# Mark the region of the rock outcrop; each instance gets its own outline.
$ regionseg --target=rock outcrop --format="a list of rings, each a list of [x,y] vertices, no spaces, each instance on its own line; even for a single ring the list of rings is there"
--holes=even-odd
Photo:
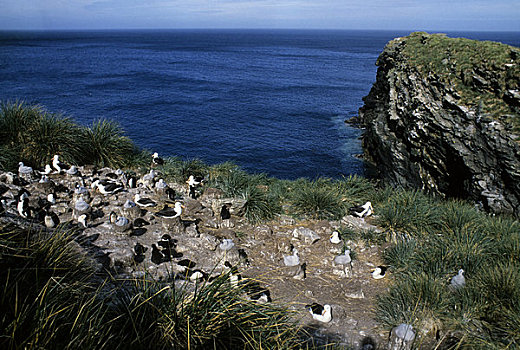
[[[416,188],[447,197],[466,198],[474,201],[490,212],[520,214],[520,149],[518,140],[520,119],[520,49],[503,44],[462,39],[452,39],[440,34],[414,33],[407,37],[398,38],[388,43],[377,61],[378,68],[376,81],[359,112],[361,124],[365,129],[363,140],[365,156],[375,167],[380,178],[389,184],[406,188]]]

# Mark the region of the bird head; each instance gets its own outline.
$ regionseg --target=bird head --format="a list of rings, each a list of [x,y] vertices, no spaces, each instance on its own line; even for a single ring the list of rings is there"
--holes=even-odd
[[[327,312],[331,312],[331,306],[329,304],[325,304],[324,306],[324,310],[323,314],[325,314]]]

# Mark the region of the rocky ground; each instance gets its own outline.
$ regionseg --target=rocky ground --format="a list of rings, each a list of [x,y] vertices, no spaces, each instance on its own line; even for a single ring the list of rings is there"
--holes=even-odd
[[[0,187],[4,212],[1,220],[29,220],[35,224],[45,225],[41,208],[46,206],[59,217],[59,221],[80,229],[79,241],[88,243],[90,252],[95,252],[98,259],[119,278],[140,277],[146,274],[154,278],[167,280],[176,278],[178,284],[195,283],[177,277],[190,275],[197,268],[212,277],[226,271],[225,260],[237,266],[242,276],[258,280],[262,286],[269,290],[273,301],[287,305],[294,310],[303,327],[310,331],[319,345],[334,342],[359,348],[366,343],[384,344],[389,334],[374,321],[374,312],[377,295],[384,291],[390,277],[376,280],[371,277],[371,271],[382,262],[381,253],[384,247],[367,245],[364,241],[350,241],[333,244],[328,240],[333,230],[343,227],[378,230],[371,222],[371,218],[363,219],[347,216],[340,221],[300,221],[288,216],[280,216],[271,222],[251,226],[243,216],[244,201],[236,198],[225,198],[220,190],[213,188],[203,188],[195,199],[189,198],[186,184],[168,183],[166,188],[158,184],[158,175],[151,179],[140,176],[136,187],[132,188],[129,174],[107,168],[98,170],[84,166],[75,174],[51,172],[44,183],[33,173],[17,175],[6,173],[0,174]],[[314,320],[304,306],[313,302],[332,305],[332,321],[326,324]],[[286,267],[282,257],[290,255],[291,245],[298,250],[301,264],[306,263],[306,279],[294,278],[299,266]],[[344,268],[334,263],[334,258],[343,251],[345,245],[353,252],[351,276],[346,276]],[[114,194],[102,194],[93,183],[96,178],[109,179],[123,187]],[[29,205],[32,210],[32,219],[21,218],[17,205],[22,188],[29,192]],[[176,201],[180,201],[185,207],[178,218],[163,218],[157,213],[166,206],[173,208]],[[172,254],[169,260],[160,244],[161,238],[166,234],[171,236]],[[156,201],[156,206],[146,208],[135,205],[135,194]],[[120,225],[110,220],[112,211],[116,217],[128,218],[128,225]],[[197,265],[190,271],[177,263],[187,258]],[[227,251],[220,248],[224,239],[232,239],[234,246]],[[229,219],[221,219],[220,211],[225,204],[232,215]],[[47,203],[48,193],[55,193],[56,203]],[[86,226],[78,221],[82,214],[86,214]],[[88,207],[78,208],[77,202],[88,202]],[[140,219],[148,223],[141,227]],[[54,228],[48,228],[51,235]]]

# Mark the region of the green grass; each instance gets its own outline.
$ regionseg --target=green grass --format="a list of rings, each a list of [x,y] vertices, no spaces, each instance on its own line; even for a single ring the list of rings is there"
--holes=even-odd
[[[97,297],[100,286],[93,285],[92,280],[95,269],[90,259],[79,252],[73,238],[73,233],[59,229],[52,235],[19,229],[13,225],[3,225],[0,227],[1,267],[0,278],[3,288],[0,299],[1,316],[0,321],[1,327],[0,346],[5,349],[32,348],[52,348],[79,347],[80,343],[94,346],[106,340],[103,334],[89,334],[87,327],[102,327],[105,310],[101,307],[101,302]],[[80,323],[84,315],[83,310],[88,310],[88,322]]]
[[[54,155],[59,154],[62,160],[72,164],[81,165],[89,164],[116,168],[121,167],[136,166],[146,161],[149,165],[149,155],[144,155],[124,133],[121,127],[113,121],[101,120],[94,122],[91,127],[82,127],[66,117],[45,111],[41,106],[33,105],[28,105],[22,102],[6,102],[1,105],[0,112],[0,149],[9,150],[0,156],[0,165],[3,170],[16,170],[19,161],[37,168],[42,168],[46,164],[50,164]]]
[[[409,35],[400,50],[408,65],[419,71],[422,76],[430,76],[435,75],[435,79],[456,89],[461,98],[458,103],[478,109],[484,115],[488,115],[496,119],[501,119],[505,115],[513,115],[513,117],[506,118],[506,122],[512,125],[514,132],[518,133],[520,129],[520,122],[517,111],[504,100],[504,93],[509,89],[517,89],[520,78],[520,67],[518,63],[518,58],[513,66],[506,68],[506,65],[512,63],[513,57],[518,57],[520,49],[497,42],[472,40],[463,38],[450,38],[442,34],[429,34],[422,32],[417,32]],[[474,81],[473,77],[477,73],[491,83],[483,89]]]
[[[301,185],[294,189],[291,195],[291,202],[296,214],[314,219],[339,219],[345,215],[347,207],[341,198],[340,194],[337,190],[331,189],[332,185],[330,180],[326,179],[317,179],[319,180],[301,182]]]
[[[243,192],[239,195],[246,200],[245,207],[245,217],[252,223],[260,223],[260,222],[273,219],[275,215],[281,213],[281,208],[278,202],[268,193],[267,193],[260,188],[255,186],[250,186],[243,190]]]
[[[109,167],[116,168],[125,166],[133,154],[137,153],[132,141],[128,137],[124,136],[124,133],[121,127],[113,121],[105,120],[94,121],[91,127],[83,129],[81,141],[82,151],[82,163],[87,164],[92,164],[104,167]]]
[[[512,218],[491,216],[475,210],[473,206],[460,201],[429,201],[431,206],[429,210],[418,210],[417,214],[435,212],[436,220],[418,220],[423,223],[419,235],[402,236],[384,252],[384,261],[392,267],[394,280],[389,291],[378,299],[377,318],[389,327],[401,322],[411,323],[422,332],[419,341],[434,341],[435,332],[440,331],[444,348],[450,346],[468,349],[516,348],[520,346],[520,303],[520,262],[519,258],[520,234],[518,221]],[[466,286],[459,290],[454,291],[449,288],[449,281],[461,267],[465,270]],[[422,205],[423,200],[409,194],[405,198],[415,198],[411,203]],[[391,197],[388,202],[402,206],[402,198],[396,202]],[[410,232],[409,227],[403,225],[394,227]],[[411,218],[407,213],[401,212],[404,217]],[[402,222],[394,218],[393,222]]]
[[[204,178],[208,171],[209,166],[201,160],[196,158],[192,159],[183,160],[177,157],[169,157],[165,160],[165,164],[159,168],[164,177],[166,181],[174,181],[183,184],[186,182],[191,175]]]
[[[405,234],[412,237],[418,237],[430,233],[438,228],[440,219],[438,206],[436,204],[437,200],[419,191],[413,190],[397,190],[388,194],[386,201],[381,201],[377,211],[378,216],[377,223],[383,228],[389,231],[392,235],[401,234]]]
[[[391,269],[392,280],[387,293],[382,293],[378,301],[377,318],[389,328],[404,321],[421,330],[419,342],[440,332],[443,345],[469,349],[519,348],[520,344],[520,223],[515,218],[503,216],[493,217],[479,211],[466,202],[434,198],[419,191],[408,191],[387,187],[378,189],[371,181],[355,176],[338,179],[298,179],[293,181],[276,179],[263,174],[249,174],[233,163],[209,165],[198,159],[183,160],[171,157],[158,169],[167,181],[185,182],[190,175],[206,177],[203,189],[216,186],[225,196],[245,199],[245,216],[249,222],[255,224],[271,220],[281,213],[305,219],[340,220],[347,212],[348,207],[371,200],[375,210],[375,222],[386,231],[382,234],[371,230],[340,230],[343,240],[362,240],[367,245],[393,242],[384,252],[384,259]],[[201,285],[194,294],[166,283],[144,279],[137,281],[114,281],[77,250],[73,232],[58,229],[53,236],[4,225],[0,228],[0,276],[3,290],[0,296],[0,347],[8,349],[37,348],[53,349],[74,348],[194,348],[242,348],[247,349],[268,348],[293,349],[302,345],[299,330],[290,320],[288,310],[274,305],[260,305],[242,300],[240,291],[231,288],[225,278]],[[14,170],[20,160],[34,166],[44,166],[56,152],[72,163],[117,167],[149,167],[151,153],[137,149],[116,123],[100,120],[88,128],[75,125],[71,120],[22,103],[2,104],[0,119],[0,168]],[[456,291],[449,289],[449,280],[461,267],[466,271],[466,287]]]
[[[210,282],[201,284],[193,291],[186,285],[176,289],[172,284],[147,279],[114,281],[106,274],[87,256],[79,250],[74,238],[74,232],[59,229],[52,234],[21,229],[13,225],[0,224],[0,278],[3,288],[0,298],[0,348],[5,349],[110,349],[117,348],[140,349],[260,349],[297,349],[301,344],[302,332],[292,319],[292,313],[284,307],[273,304],[259,304],[242,298],[244,285],[233,287],[229,282],[229,276],[223,275]]]
[[[345,243],[347,240],[358,241],[362,241],[366,247],[370,247],[372,245],[379,245],[385,243],[386,239],[385,234],[372,229],[355,229],[346,227],[342,227],[337,231],[340,233],[340,237]]]

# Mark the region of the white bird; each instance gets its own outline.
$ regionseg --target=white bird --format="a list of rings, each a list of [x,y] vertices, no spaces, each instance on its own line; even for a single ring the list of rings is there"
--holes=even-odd
[[[454,289],[458,289],[465,286],[465,278],[463,274],[465,270],[461,269],[458,272],[458,274],[452,277],[450,283],[451,287]]]
[[[48,228],[52,228],[56,227],[59,223],[60,222],[58,216],[53,212],[51,212],[47,210],[45,210],[44,222],[46,227]]]
[[[199,270],[192,270],[188,272],[190,282],[199,282],[203,280],[207,276],[203,271]]]
[[[187,181],[188,186],[192,186],[190,187],[196,186],[200,184],[200,181],[197,181],[194,176],[195,175],[190,175],[188,180]]]
[[[80,215],[84,213],[90,209],[90,206],[81,196],[76,202],[74,206],[74,210],[75,209],[77,213],[81,213]]]
[[[109,222],[113,224],[115,224],[116,221],[118,216],[117,215],[113,210],[111,213],[110,211],[109,218]]]
[[[78,184],[77,184],[74,191],[74,195],[76,198],[83,197],[89,198],[90,196],[90,195],[87,188]]]
[[[43,184],[45,183],[49,183],[50,180],[49,180],[48,176],[44,174],[44,176],[43,174],[39,181],[39,183]]]
[[[394,332],[398,338],[405,341],[405,342],[409,342],[413,340],[415,337],[415,331],[414,331],[412,326],[407,324],[402,323],[396,327],[395,328]]]
[[[130,220],[125,217],[118,217],[115,221],[114,225],[117,230],[121,231],[125,231],[130,228],[131,224]]]
[[[19,162],[19,164],[18,173],[21,175],[29,175],[33,173],[33,168],[29,166],[25,166],[23,162]]]
[[[333,244],[338,244],[342,241],[341,240],[339,236],[339,232],[337,231],[333,231],[330,237],[330,242]]]
[[[371,274],[374,279],[381,279],[385,277],[386,273],[388,267],[387,266],[379,265],[381,266],[377,266]]]
[[[55,154],[53,158],[52,165],[57,172],[59,173],[63,170],[67,169],[68,167],[68,166],[60,161],[59,160],[59,155]]]
[[[133,175],[129,175],[127,178],[127,187],[130,188],[136,188],[137,186],[137,180],[135,176]]]
[[[157,203],[151,199],[149,198],[142,198],[139,193],[136,193],[134,197],[134,202],[138,205],[142,207],[153,207],[157,205]]]
[[[85,214],[83,214],[78,217],[78,222],[83,226],[81,227],[87,228],[88,226],[86,221],[87,217],[87,215]]]
[[[192,175],[190,175],[188,180],[186,182],[188,185],[188,196],[194,199],[196,198],[196,188],[201,182]]]
[[[298,268],[293,276],[294,279],[300,280],[304,280],[306,277],[306,263],[302,263],[304,264],[299,265]]]
[[[48,164],[46,164],[44,170],[43,174],[45,175],[49,175],[52,171],[52,169],[50,165]]]
[[[372,205],[370,201],[368,201],[363,205],[349,208],[349,212],[353,215],[362,218],[372,215],[373,211],[373,209]]]
[[[156,188],[159,189],[164,189],[168,187],[167,183],[161,178],[155,185]]]
[[[300,264],[300,260],[298,254],[298,250],[293,248],[292,255],[286,256],[283,257],[284,263],[287,266],[296,266]]]
[[[239,273],[238,269],[236,266],[232,266],[230,262],[229,261],[225,261],[224,264],[225,268],[229,271],[229,276],[230,284],[234,287],[236,287],[242,278],[240,274]]]
[[[20,199],[17,205],[17,210],[20,216],[24,217],[25,218],[29,218],[31,215],[29,205],[29,200],[28,196],[24,193],[20,198]]]
[[[123,206],[123,208],[128,209],[135,207],[136,207],[136,203],[130,200],[126,200],[126,201]]]
[[[157,166],[162,165],[164,164],[164,160],[160,157],[159,156],[157,152],[155,152],[152,156],[152,164]]]
[[[345,252],[335,257],[334,261],[336,264],[343,265],[351,265],[351,261],[350,250],[345,250]]]
[[[152,187],[154,183],[156,174],[154,169],[151,169],[149,173],[145,174],[142,178],[142,180],[143,184],[147,186]]]
[[[352,275],[352,260],[350,254],[350,250],[345,250],[344,254],[339,255],[335,257],[334,262],[337,264],[344,266],[344,269],[345,277],[351,277]]]
[[[96,179],[91,185],[92,188],[96,188],[104,195],[109,195],[114,194],[122,190],[123,190],[123,185],[120,184],[116,182],[106,180],[102,180]]]
[[[327,323],[331,321],[332,320],[331,307],[331,306],[327,304],[323,305],[323,306],[317,303],[314,303],[310,305],[306,305],[313,318],[314,319],[321,322]]]
[[[184,207],[180,202],[176,202],[174,208],[171,208],[166,205],[165,204],[164,208],[157,212],[156,215],[164,218],[168,218],[170,219],[180,217],[182,213],[182,208]]]
[[[52,205],[56,204],[56,200],[55,197],[53,193],[51,193],[47,195],[47,201]]]
[[[77,174],[78,172],[77,167],[73,165],[73,166],[70,167],[66,172],[67,175],[73,176]]]
[[[222,243],[220,243],[219,248],[224,251],[227,251],[233,248],[235,245],[232,239],[223,239]]]

